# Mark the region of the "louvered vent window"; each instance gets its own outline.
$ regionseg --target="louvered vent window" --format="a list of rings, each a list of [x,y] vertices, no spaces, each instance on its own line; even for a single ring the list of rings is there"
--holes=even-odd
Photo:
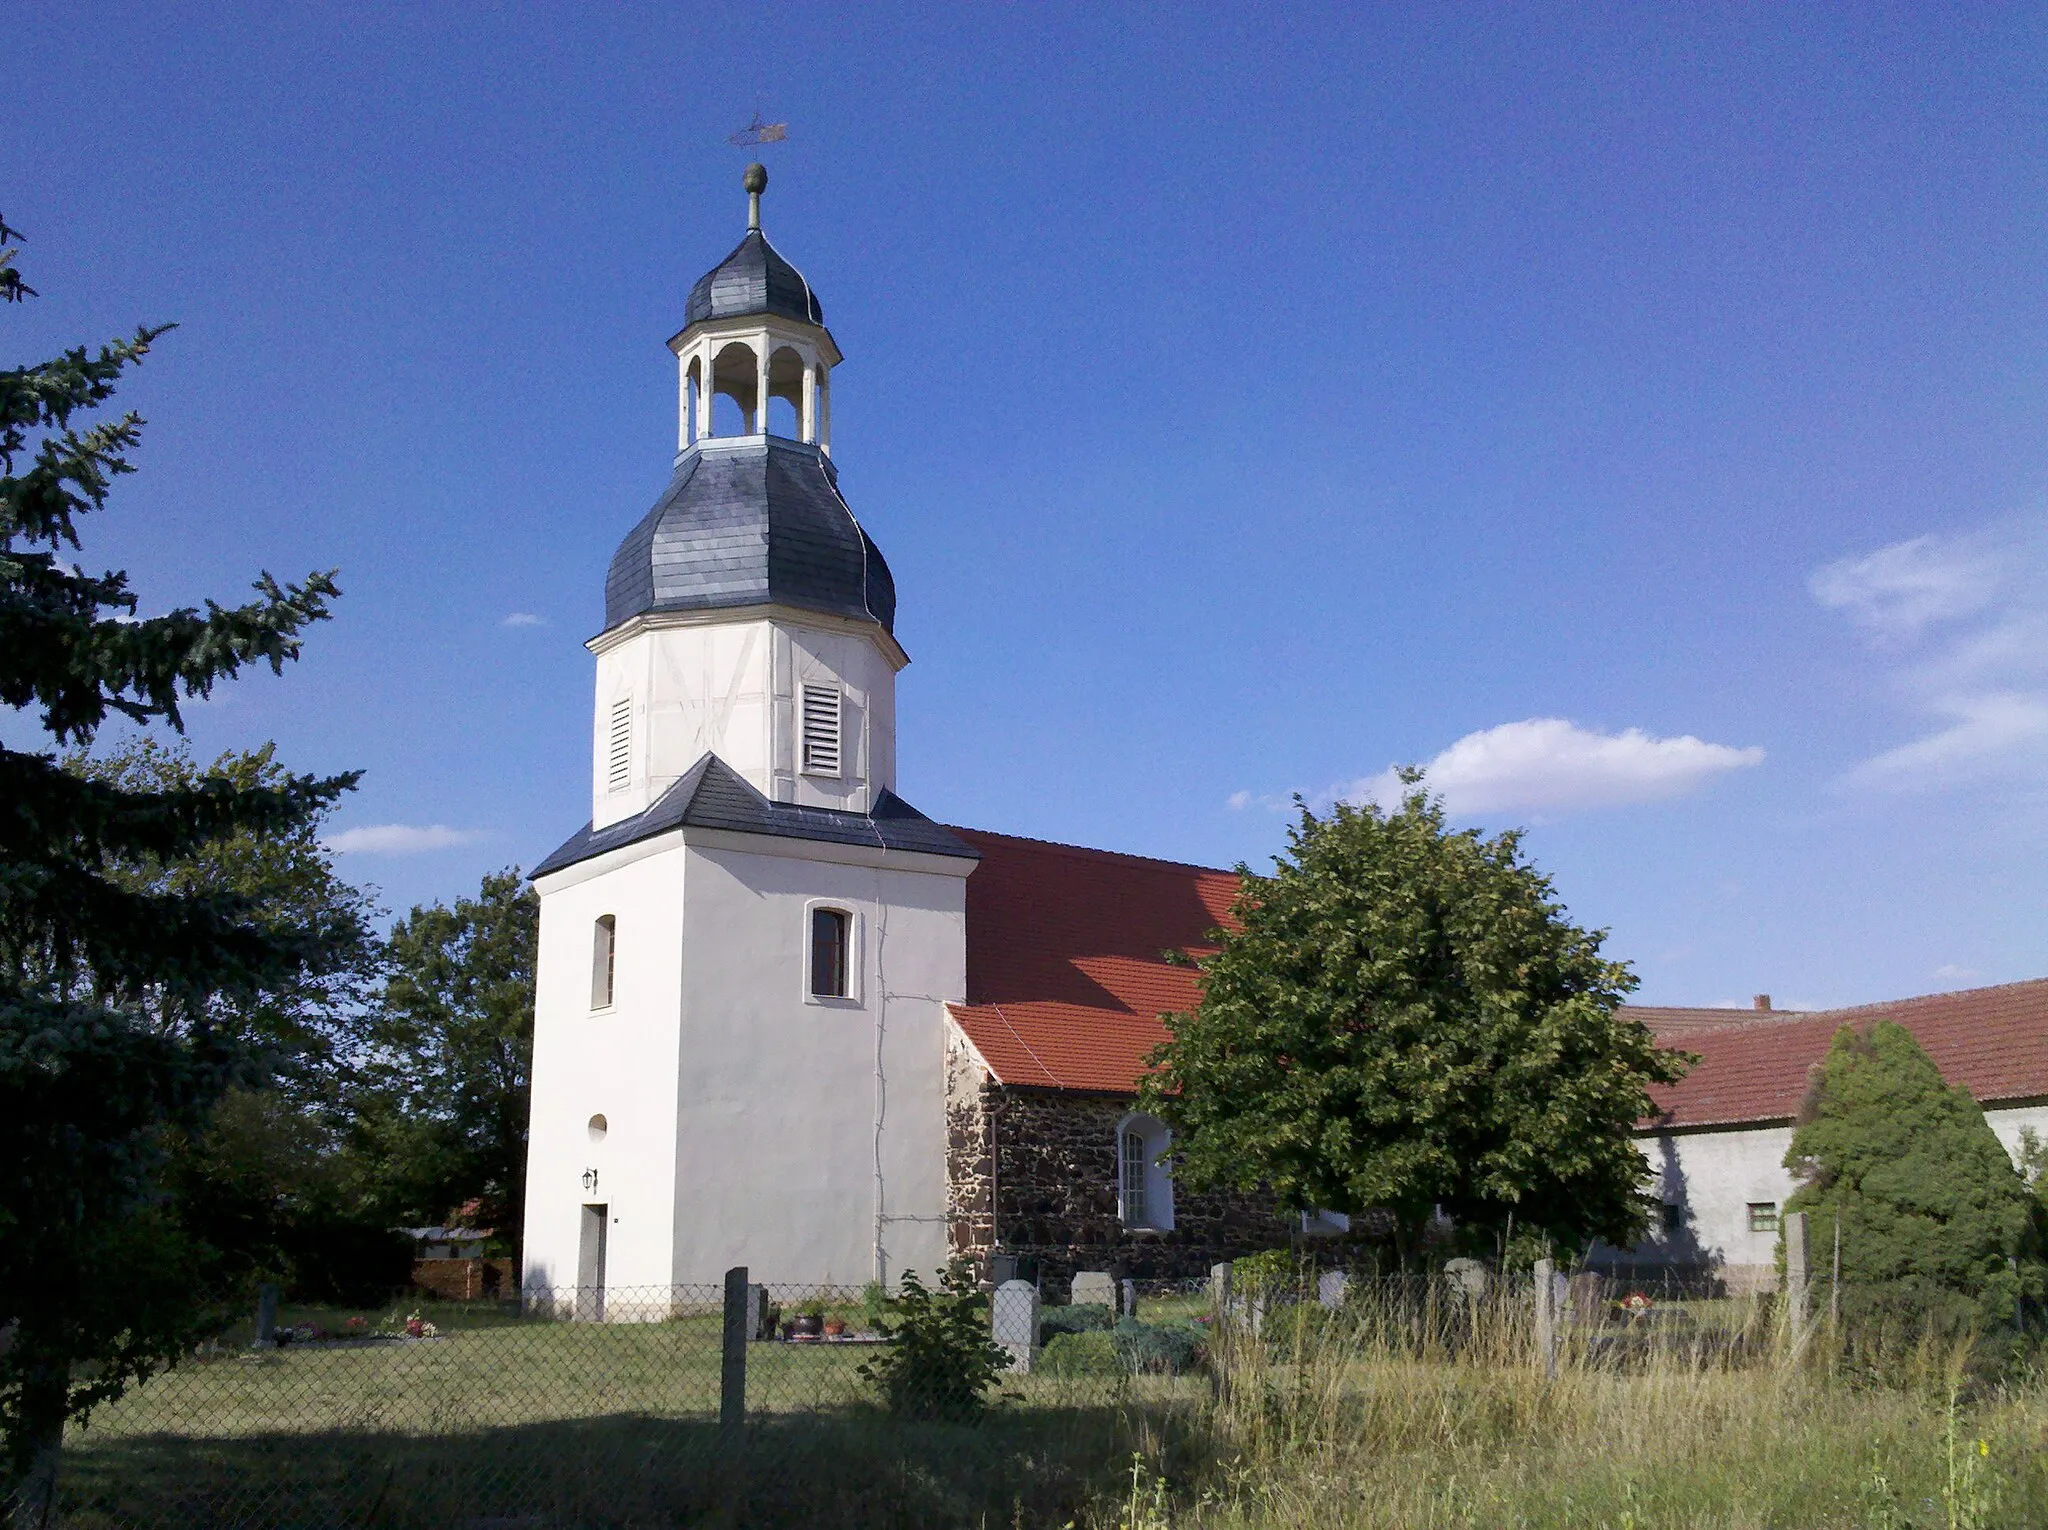
[[[840,690],[836,685],[805,684],[802,688],[801,717],[802,751],[802,771],[807,774],[836,777],[842,773],[842,714]]]
[[[612,703],[609,722],[607,768],[607,786],[610,791],[623,790],[629,783],[631,771],[630,755],[632,702],[630,698],[624,698]]]

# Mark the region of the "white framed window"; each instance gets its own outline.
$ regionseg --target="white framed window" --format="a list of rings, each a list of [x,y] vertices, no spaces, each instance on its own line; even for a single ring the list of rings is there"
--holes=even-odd
[[[851,989],[853,918],[849,911],[824,905],[813,905],[810,910],[809,929],[809,992],[814,999],[845,999],[852,997]]]
[[[613,1006],[615,994],[616,943],[616,917],[606,913],[594,920],[591,983],[591,1007],[593,1011],[609,1009]]]
[[[828,1007],[859,1008],[863,1003],[863,919],[856,910],[832,899],[813,899],[803,906],[801,990],[805,1002]]]
[[[608,718],[606,776],[608,791],[616,792],[626,788],[631,778],[632,700],[630,696],[613,701]]]
[[[804,683],[801,688],[800,711],[800,748],[802,773],[837,778],[843,773],[843,710],[841,690],[837,684]]]
[[[1173,1228],[1173,1190],[1170,1166],[1166,1158],[1172,1136],[1165,1124],[1150,1116],[1135,1114],[1125,1117],[1117,1126],[1118,1195],[1120,1220],[1127,1229],[1169,1231]]]

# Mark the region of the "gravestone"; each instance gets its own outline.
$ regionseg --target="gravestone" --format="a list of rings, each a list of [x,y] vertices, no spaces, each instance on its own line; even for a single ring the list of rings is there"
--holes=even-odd
[[[1348,1293],[1349,1283],[1348,1273],[1342,1270],[1329,1270],[1321,1273],[1318,1278],[1317,1294],[1320,1305],[1328,1310],[1335,1311],[1342,1307]]]
[[[1220,1318],[1227,1313],[1231,1289],[1232,1265],[1228,1262],[1220,1262],[1212,1266],[1210,1274],[1210,1296],[1212,1311]]]
[[[757,1283],[749,1283],[746,1289],[745,1329],[748,1340],[757,1342],[774,1337],[770,1307],[765,1286]]]
[[[1447,1261],[1444,1267],[1444,1274],[1453,1292],[1464,1298],[1474,1301],[1482,1299],[1488,1290],[1490,1273],[1485,1265],[1476,1259],[1462,1257]]]
[[[991,1253],[989,1257],[989,1280],[992,1288],[1001,1286],[1020,1277],[1019,1256],[1013,1253]]]
[[[1030,1372],[1039,1330],[1039,1295],[1035,1285],[1019,1280],[1012,1280],[1000,1285],[992,1295],[992,1336],[995,1343],[1011,1355],[1012,1368],[1021,1372]]]
[[[1120,1299],[1119,1316],[1135,1320],[1138,1316],[1138,1294],[1136,1281],[1126,1277],[1118,1283]]]
[[[276,1326],[280,1288],[276,1283],[263,1283],[259,1288],[259,1296],[256,1320],[256,1333],[251,1348],[271,1347],[275,1345]]]
[[[1571,1320],[1575,1325],[1588,1326],[1599,1324],[1602,1314],[1602,1302],[1604,1294],[1604,1280],[1600,1275],[1589,1272],[1581,1272],[1570,1277],[1567,1283],[1567,1302]]]
[[[1092,1304],[1108,1306],[1114,1311],[1118,1303],[1116,1283],[1108,1272],[1086,1271],[1074,1274],[1069,1300],[1075,1305]]]

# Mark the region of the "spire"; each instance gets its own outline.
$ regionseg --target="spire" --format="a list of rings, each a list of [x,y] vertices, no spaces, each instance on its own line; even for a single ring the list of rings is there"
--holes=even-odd
[[[749,230],[757,232],[761,230],[761,197],[768,183],[768,175],[764,165],[756,162],[749,165],[744,172],[744,186],[749,195]]]

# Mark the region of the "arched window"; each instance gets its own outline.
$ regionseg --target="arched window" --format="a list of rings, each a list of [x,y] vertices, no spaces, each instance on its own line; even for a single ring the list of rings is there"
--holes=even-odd
[[[810,951],[810,993],[817,998],[846,998],[850,996],[850,959],[852,916],[845,910],[819,906],[811,910]]]
[[[1119,1216],[1126,1228],[1169,1232],[1173,1226],[1173,1191],[1170,1167],[1165,1158],[1172,1138],[1165,1124],[1148,1115],[1135,1114],[1125,1117],[1117,1127]]]
[[[591,1006],[593,1010],[609,1009],[613,1005],[615,988],[616,919],[614,915],[607,914],[597,918],[594,923],[591,983]]]
[[[734,341],[720,348],[712,363],[712,433],[721,437],[762,434],[758,362],[756,352],[745,343]],[[720,399],[727,400],[723,410],[719,404]]]
[[[804,439],[803,423],[805,363],[795,348],[784,346],[771,353],[769,370],[768,433],[794,440]]]
[[[700,360],[692,358],[686,373],[684,407],[684,445],[693,444],[702,438],[706,430],[707,420],[701,376],[702,369]]]

